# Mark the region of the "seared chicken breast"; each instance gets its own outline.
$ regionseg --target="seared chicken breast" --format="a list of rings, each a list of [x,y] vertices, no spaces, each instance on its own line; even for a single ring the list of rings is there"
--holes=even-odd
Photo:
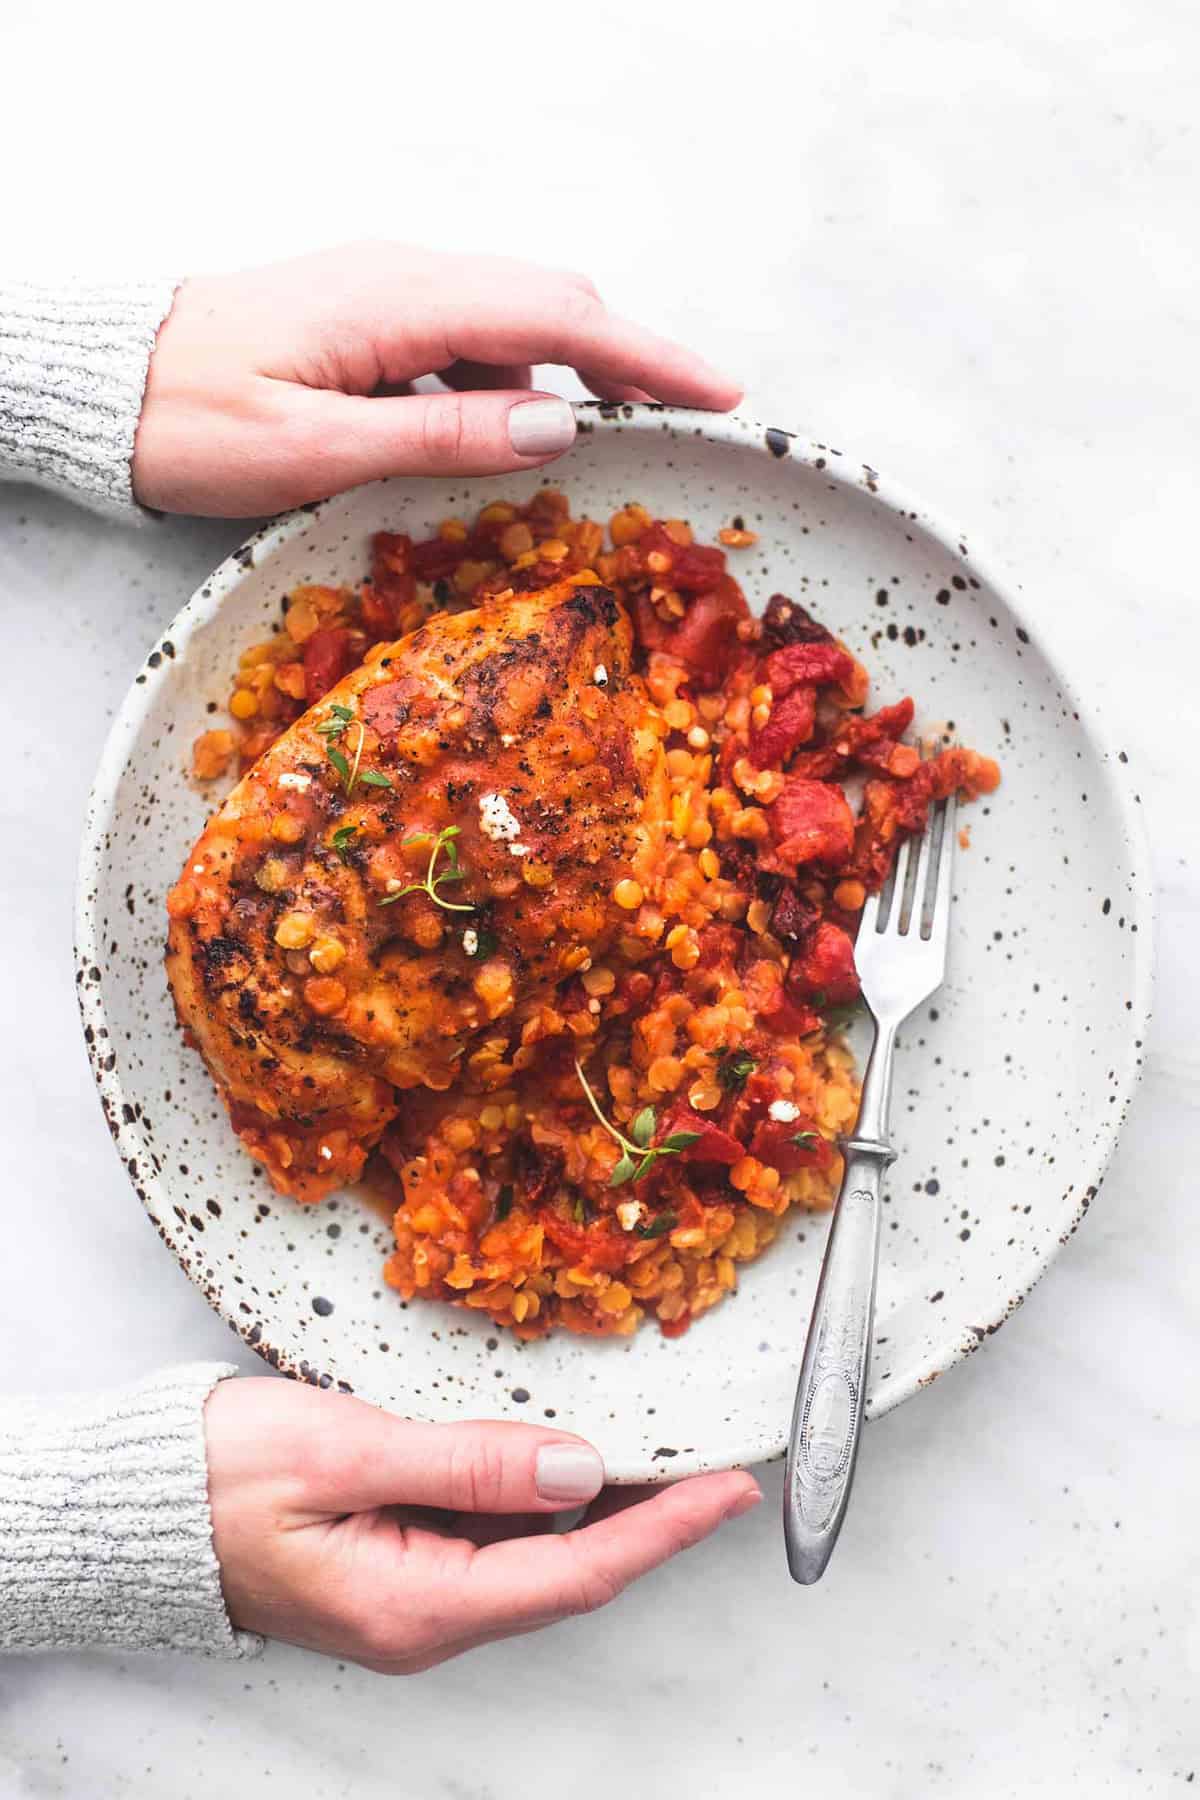
[[[278,739],[249,771],[203,830],[171,895],[167,968],[178,1014],[217,1082],[239,1136],[281,1191],[310,1202],[354,1177],[411,1089],[449,1089],[465,1056],[503,1056],[505,1018],[524,1015],[610,941],[625,919],[619,887],[658,854],[653,824],[664,816],[662,740],[644,726],[645,690],[630,670],[632,631],[623,607],[607,588],[566,581],[535,593],[491,597],[474,610],[437,615],[406,639],[381,646]]]

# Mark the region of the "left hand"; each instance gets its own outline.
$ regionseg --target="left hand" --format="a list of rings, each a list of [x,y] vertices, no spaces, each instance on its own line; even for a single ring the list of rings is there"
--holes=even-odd
[[[225,516],[255,515],[292,507],[387,474],[479,475],[535,468],[571,447],[576,425],[566,400],[530,390],[531,363],[571,364],[592,392],[612,401],[656,399],[684,406],[728,410],[740,399],[740,388],[692,352],[610,312],[587,276],[496,257],[450,255],[381,242],[346,246],[247,272],[191,278],[180,287],[153,352],[132,462],[136,499],[158,510]],[[438,373],[452,392],[413,395],[408,383]]]
[[[507,1422],[418,1423],[401,1419],[354,1398],[268,1377],[221,1381],[207,1399],[205,1414],[213,1537],[229,1614],[236,1626],[352,1660],[383,1674],[415,1673],[481,1644],[535,1629],[608,1603],[630,1583],[757,1504],[762,1497],[753,1476],[744,1471],[695,1476],[625,1505],[622,1490],[610,1490],[593,1521],[561,1535],[547,1530],[554,1513],[594,1500],[604,1479],[601,1458],[583,1439],[544,1426]]]

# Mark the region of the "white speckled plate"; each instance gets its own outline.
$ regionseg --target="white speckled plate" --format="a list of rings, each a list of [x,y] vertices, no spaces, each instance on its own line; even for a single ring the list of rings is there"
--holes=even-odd
[[[739,513],[762,534],[757,549],[731,559],[754,604],[780,589],[802,599],[869,664],[880,703],[913,692],[920,724],[951,720],[964,740],[1002,761],[1000,793],[968,814],[973,846],[960,857],[948,985],[911,1023],[898,1053],[895,1162],[887,1198],[869,1412],[880,1415],[976,1348],[1008,1317],[1089,1208],[1137,1077],[1151,988],[1151,890],[1136,801],[1122,753],[1085,710],[1043,645],[1041,627],[968,547],[859,460],[748,421],[649,407],[585,407],[577,447],[550,472],[580,510],[602,519],[628,497],[692,522],[704,538]],[[309,1210],[277,1197],[236,1144],[199,1059],[182,1045],[162,970],[165,893],[214,798],[184,778],[191,742],[225,692],[239,651],[278,621],[281,598],[296,582],[354,580],[365,571],[369,533],[383,526],[425,535],[440,517],[537,486],[533,475],[496,482],[394,480],[371,485],[276,521],[220,567],[181,611],[129,690],[99,767],[84,836],[78,906],[78,976],[85,1029],[105,1112],[134,1186],[161,1235],[214,1307],[277,1368],[424,1417],[550,1418],[595,1440],[614,1480],[639,1481],[770,1458],[783,1450],[825,1221],[797,1215],[733,1297],[675,1342],[647,1327],[635,1339],[604,1342],[559,1336],[523,1346],[470,1314],[418,1302],[404,1306],[379,1277],[389,1237],[381,1218],[350,1193]]]

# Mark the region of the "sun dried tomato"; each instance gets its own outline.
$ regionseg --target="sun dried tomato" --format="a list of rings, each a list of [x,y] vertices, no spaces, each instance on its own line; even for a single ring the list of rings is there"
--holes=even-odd
[[[519,1139],[515,1161],[515,1173],[523,1204],[530,1209],[543,1201],[551,1190],[561,1185],[565,1159],[560,1151]]]
[[[777,858],[781,863],[795,865],[813,862],[840,864],[850,856],[854,845],[854,817],[840,786],[789,775],[777,800],[766,809],[775,841]]]
[[[409,565],[411,572],[419,581],[430,582],[450,576],[463,558],[464,545],[439,538],[434,538],[411,546]]]
[[[573,1224],[548,1205],[538,1210],[537,1217],[550,1241],[574,1263],[582,1264],[591,1269],[615,1272],[624,1267],[628,1252],[624,1232],[614,1232],[606,1219],[587,1227]]]
[[[372,556],[371,581],[382,584],[390,577],[408,574],[411,569],[412,540],[407,534],[384,532],[378,532],[371,538],[371,552]]]
[[[694,544],[682,546],[673,539],[662,521],[655,521],[643,532],[634,545],[624,547],[633,551],[637,568],[644,575],[686,594],[704,593],[718,587],[726,575],[726,555],[717,547]]]
[[[721,964],[733,967],[745,944],[745,933],[733,924],[720,921],[713,921],[701,928],[699,933],[700,961],[707,970]]]
[[[653,978],[643,970],[633,970],[619,978],[616,992],[621,999],[632,1005],[643,1005],[649,998],[653,990]]]
[[[730,654],[737,642],[737,625],[749,615],[749,610],[738,584],[727,576],[717,588],[697,595],[679,624],[673,629],[662,647],[683,662],[703,682],[715,686],[727,669]]]
[[[745,1155],[744,1147],[732,1135],[695,1110],[685,1101],[678,1101],[671,1106],[659,1122],[654,1141],[660,1144],[677,1132],[697,1132],[697,1141],[683,1149],[679,1154],[684,1161],[711,1162],[731,1166]]]
[[[354,660],[352,647],[353,635],[349,629],[342,627],[326,627],[314,631],[304,644],[303,661],[305,676],[306,699],[309,705],[315,704],[347,673]]]
[[[799,1117],[792,1121],[779,1120],[768,1117],[756,1127],[750,1146],[750,1154],[782,1175],[791,1174],[805,1168],[826,1169],[832,1161],[833,1151],[829,1142],[817,1132],[812,1121]]]
[[[997,763],[972,750],[955,747],[943,751],[901,779],[873,780],[866,782],[854,852],[847,871],[860,877],[871,888],[879,887],[889,871],[903,833],[925,831],[930,803],[957,791],[971,799],[994,790],[1001,776]]]
[[[715,548],[693,544],[682,548],[675,548],[674,562],[670,572],[670,584],[680,592],[698,594],[708,592],[717,588],[726,575],[726,558],[724,552]]]
[[[795,1002],[811,1001],[820,1006],[845,1005],[859,997],[860,987],[855,965],[853,941],[842,928],[828,920],[822,920],[808,941],[793,959],[786,978],[785,988],[788,998]]]
[[[771,917],[771,932],[790,948],[809,938],[820,918],[822,913],[818,903],[800,894],[794,884],[787,883],[774,901]]]
[[[760,1019],[779,1037],[797,1039],[805,1037],[819,1029],[822,1023],[821,1015],[804,1001],[793,1000],[784,982],[777,991],[777,997],[772,1000],[769,1012],[760,1010]]]
[[[822,685],[837,684],[846,688],[854,675],[855,661],[846,650],[831,639],[819,642],[799,642],[774,651],[766,658],[765,671],[767,680],[777,700],[800,684]]]
[[[638,592],[632,599],[636,636],[639,643],[648,652],[664,650],[670,642],[671,630],[657,613],[646,592]]]
[[[907,698],[868,717],[843,712],[828,728],[828,737],[825,743],[795,756],[791,772],[809,779],[826,780],[853,764],[901,777],[911,774],[920,760],[916,750],[896,742],[913,722],[913,701]]]
[[[802,606],[780,592],[771,596],[762,615],[763,643],[769,649],[777,649],[793,643],[824,643],[832,640],[832,634]]]
[[[781,768],[794,751],[812,736],[815,721],[816,689],[810,686],[800,686],[773,702],[767,722],[761,729],[752,730],[749,747],[750,760],[758,768]]]

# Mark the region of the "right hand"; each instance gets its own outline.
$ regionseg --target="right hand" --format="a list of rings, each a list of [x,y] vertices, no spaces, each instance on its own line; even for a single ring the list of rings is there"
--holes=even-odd
[[[208,1398],[205,1415],[214,1539],[228,1609],[235,1626],[352,1660],[381,1673],[415,1673],[479,1645],[598,1608],[639,1577],[758,1503],[761,1490],[746,1471],[685,1479],[565,1534],[545,1530],[550,1515],[594,1500],[603,1483],[599,1453],[579,1437],[539,1426],[494,1421],[435,1425],[405,1421],[354,1398],[268,1377],[222,1381]]]
[[[384,475],[482,475],[537,468],[570,447],[577,429],[566,401],[531,389],[531,363],[571,364],[591,391],[610,400],[656,399],[684,406],[728,410],[742,390],[692,352],[608,310],[588,277],[498,257],[452,255],[383,242],[349,245],[251,271],[189,278],[179,289],[152,356],[132,462],[134,490],[139,501],[158,510],[238,517],[292,507]],[[412,394],[413,379],[439,373],[452,392]]]

